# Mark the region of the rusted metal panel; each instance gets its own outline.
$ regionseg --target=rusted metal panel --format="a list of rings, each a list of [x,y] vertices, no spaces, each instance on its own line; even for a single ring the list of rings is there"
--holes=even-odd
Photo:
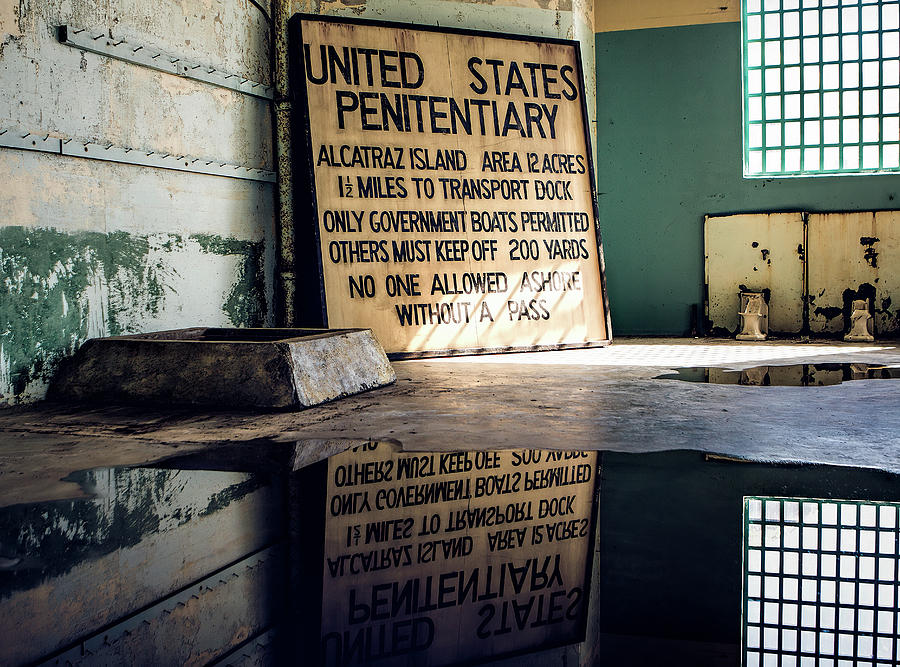
[[[839,334],[849,326],[850,302],[856,298],[874,300],[879,280],[878,253],[879,236],[877,232],[875,214],[871,212],[841,213],[813,214],[809,217],[810,332]]]
[[[803,319],[804,271],[804,244],[803,213],[798,213],[746,214],[721,217],[707,217],[705,223],[705,250],[707,297],[707,316],[714,331],[733,333],[739,328],[739,292],[744,290],[761,291],[769,295],[769,332],[796,333],[801,331]]]
[[[874,302],[870,307],[875,320],[875,335],[896,335],[900,330],[900,211],[877,211],[875,215],[876,238],[870,239],[860,238],[860,246],[867,261],[871,260],[879,271]]]
[[[812,214],[809,219],[810,324],[812,333],[840,333],[848,331],[851,303],[854,299],[866,300],[875,319],[875,336],[896,334],[900,329],[900,313],[894,297],[900,287],[896,269],[900,264],[900,213],[893,211],[872,212]]]

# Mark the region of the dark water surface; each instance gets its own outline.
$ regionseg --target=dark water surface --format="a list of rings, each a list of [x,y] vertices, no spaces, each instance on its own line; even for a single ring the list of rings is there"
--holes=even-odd
[[[685,451],[638,455],[599,452],[532,450],[415,453],[384,443],[347,448],[331,442],[318,458],[309,448],[269,453],[245,449],[187,456],[153,466],[88,470],[71,476],[90,497],[0,507],[0,664],[149,664],[460,665],[486,662],[513,665],[735,665],[740,655],[742,496],[781,494],[815,497],[900,499],[896,477],[879,471],[734,462]]]

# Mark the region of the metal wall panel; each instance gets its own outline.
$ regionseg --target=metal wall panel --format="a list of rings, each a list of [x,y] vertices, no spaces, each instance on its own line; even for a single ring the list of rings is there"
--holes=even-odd
[[[855,299],[868,299],[875,319],[876,335],[892,334],[898,332],[898,317],[893,296],[898,290],[896,270],[900,263],[900,213],[893,211],[877,212],[811,214],[809,218],[809,234],[810,328],[812,333],[840,333],[848,329],[851,301]]]
[[[738,293],[742,288],[771,290],[769,332],[802,333],[804,298],[809,301],[809,334],[840,336],[849,329],[851,302],[857,299],[868,300],[875,320],[876,336],[892,336],[900,332],[900,314],[897,295],[900,290],[900,211],[834,213],[747,214],[721,217],[707,217],[705,229],[706,275],[708,292],[707,315],[715,331],[734,333],[739,323],[737,313]],[[803,216],[807,218],[805,230]]]
[[[811,250],[809,258],[810,300],[810,333],[841,333],[849,322],[849,302],[859,294],[861,298],[867,298],[878,283],[879,271],[873,246],[877,245],[876,220],[873,212],[812,214],[809,219],[809,242]]]
[[[708,290],[707,315],[713,329],[734,334],[739,326],[739,292],[746,289],[755,291],[770,290],[769,309],[769,332],[799,333],[802,325],[803,269],[803,214],[799,213],[745,214],[722,217],[707,217],[705,222],[706,276]]]

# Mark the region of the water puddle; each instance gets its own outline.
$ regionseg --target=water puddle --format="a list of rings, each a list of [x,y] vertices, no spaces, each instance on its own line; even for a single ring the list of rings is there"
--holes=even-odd
[[[808,364],[760,366],[739,370],[733,370],[711,367],[689,367],[676,369],[676,373],[660,375],[653,379],[670,379],[690,382],[750,386],[771,386],[812,387],[836,385],[846,381],[876,379],[900,379],[900,367],[860,363],[819,363]]]
[[[896,480],[877,471],[821,466],[782,466],[720,460],[684,450],[637,455],[592,451],[510,450],[455,452],[409,452],[394,444],[329,442],[322,446],[218,449],[145,466],[93,469],[69,476],[90,497],[0,506],[0,637],[0,664],[171,664],[444,667],[473,664],[714,666],[738,664],[743,497],[771,490],[811,497],[900,498]]]

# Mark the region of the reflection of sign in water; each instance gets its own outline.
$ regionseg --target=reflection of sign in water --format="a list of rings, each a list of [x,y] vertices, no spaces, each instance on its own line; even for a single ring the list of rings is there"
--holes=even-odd
[[[295,102],[295,209],[306,224],[306,206],[315,214],[304,240],[317,249],[322,273],[321,294],[311,256],[309,283],[298,286],[307,310],[323,310],[330,327],[371,327],[389,353],[589,344],[609,339],[578,44],[561,40],[531,40],[464,31],[296,16],[292,28],[292,84]]]
[[[517,651],[532,650],[582,641],[588,600],[587,571],[591,543],[596,453],[529,450],[449,453],[399,453],[386,446],[368,445],[329,459],[328,467],[322,609],[322,648],[327,665],[394,664],[446,665]]]

